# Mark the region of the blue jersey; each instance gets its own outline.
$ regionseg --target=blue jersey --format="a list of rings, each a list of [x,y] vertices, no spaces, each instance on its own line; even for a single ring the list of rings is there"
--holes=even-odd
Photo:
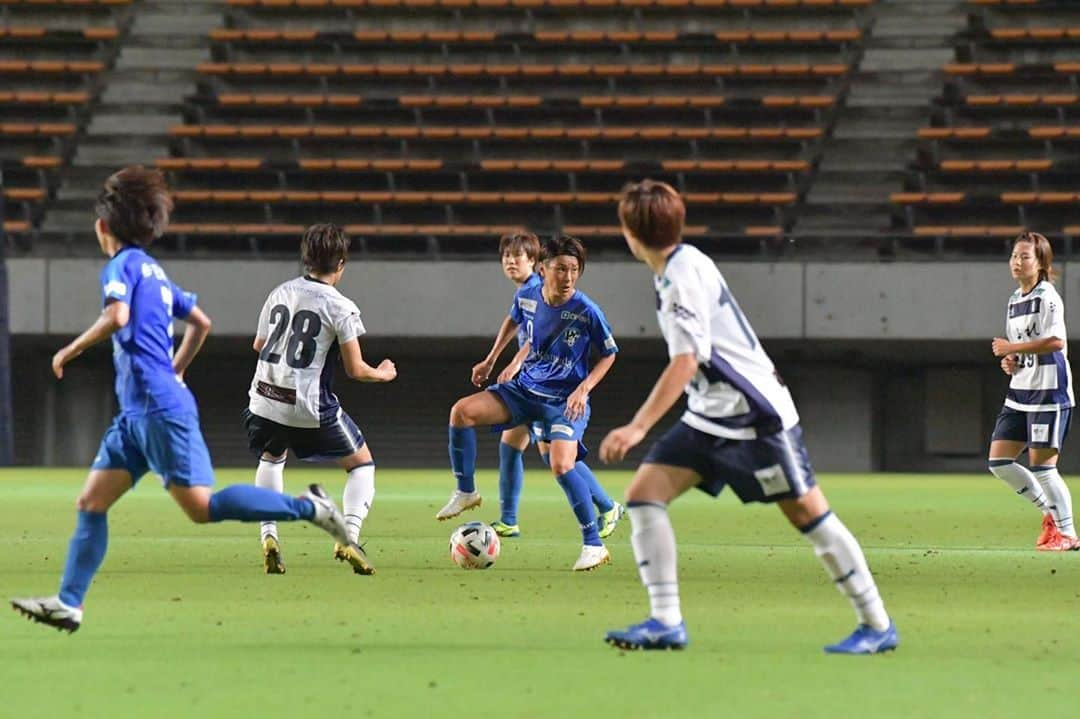
[[[186,386],[176,375],[172,365],[173,343],[172,318],[185,319],[196,305],[196,295],[186,292],[170,281],[161,266],[140,247],[124,246],[105,266],[100,274],[104,305],[119,300],[130,307],[129,323],[113,335],[113,357],[116,374],[115,389],[122,414],[139,415],[162,411],[197,412],[193,396]]]
[[[542,282],[530,286],[526,285],[519,289],[510,310],[510,319],[525,330],[531,347],[517,380],[526,390],[543,397],[566,399],[589,374],[590,351],[595,349],[600,356],[615,354],[618,349],[606,319],[600,307],[582,292],[578,291],[565,303],[557,307],[549,306],[542,297]]]
[[[517,332],[517,340],[519,349],[528,343],[528,332],[526,324],[520,322]],[[536,287],[540,287],[543,281],[537,273],[533,273],[519,288],[519,290]]]

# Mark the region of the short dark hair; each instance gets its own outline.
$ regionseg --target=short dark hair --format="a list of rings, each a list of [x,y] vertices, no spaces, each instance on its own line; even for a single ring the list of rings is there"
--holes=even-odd
[[[94,209],[97,217],[105,223],[111,235],[124,244],[147,247],[165,232],[174,205],[164,175],[157,169],[147,169],[140,165],[127,167],[111,175],[106,181],[95,203]]]
[[[514,254],[523,251],[534,264],[537,260],[541,250],[539,238],[536,234],[525,231],[515,231],[504,235],[500,238],[499,247],[500,258],[507,253]]]
[[[685,204],[677,191],[667,183],[646,179],[638,183],[631,183],[624,186],[618,208],[619,221],[639,241],[646,246],[655,249],[664,249],[680,242],[685,220]]]
[[[584,272],[586,261],[586,251],[581,241],[574,237],[567,235],[555,235],[544,242],[540,260],[545,262],[559,256],[569,256],[574,257],[578,260],[580,272]]]
[[[306,229],[301,242],[301,257],[306,269],[310,272],[321,274],[334,273],[348,257],[348,252],[351,242],[350,238],[341,227],[332,223],[321,223],[310,226]]]

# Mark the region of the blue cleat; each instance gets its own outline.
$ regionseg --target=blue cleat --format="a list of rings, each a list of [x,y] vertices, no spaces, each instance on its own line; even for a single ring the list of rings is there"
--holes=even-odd
[[[890,626],[885,631],[878,631],[867,625],[861,623],[851,635],[838,643],[825,646],[824,652],[834,654],[874,654],[894,650],[898,647],[899,641],[895,623],[890,620]]]
[[[609,631],[604,638],[606,642],[618,648],[630,650],[680,650],[686,647],[688,643],[688,637],[684,621],[674,626],[668,626],[654,618],[650,618],[640,624],[632,625],[626,629]]]

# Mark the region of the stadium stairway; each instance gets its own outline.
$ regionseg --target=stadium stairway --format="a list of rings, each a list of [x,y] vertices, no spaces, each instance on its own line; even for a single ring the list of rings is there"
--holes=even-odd
[[[810,244],[819,237],[826,242],[846,236],[872,237],[865,245],[875,252],[879,244],[871,240],[875,234],[886,232],[890,223],[890,194],[902,180],[917,143],[913,135],[929,120],[933,98],[940,93],[940,67],[952,58],[952,37],[966,25],[965,4],[956,0],[880,0],[873,6],[862,59],[852,78],[845,109],[823,151],[823,159],[799,220],[798,230],[802,243]]]
[[[184,96],[190,94],[195,86],[196,65],[209,59],[207,32],[221,22],[221,0],[140,0],[128,31],[121,36],[119,52],[114,65],[105,75],[105,89],[93,110],[91,118],[70,166],[66,169],[55,201],[41,228],[47,232],[70,234],[85,230],[87,207],[96,195],[103,177],[122,166],[135,163],[151,164],[154,158],[167,154],[168,128],[179,122]]]

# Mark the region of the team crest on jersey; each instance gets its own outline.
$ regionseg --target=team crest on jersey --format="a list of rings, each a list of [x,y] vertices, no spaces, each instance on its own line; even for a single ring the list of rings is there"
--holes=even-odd
[[[581,331],[574,328],[568,328],[564,334],[564,341],[568,347],[573,347],[574,345],[581,336]]]

